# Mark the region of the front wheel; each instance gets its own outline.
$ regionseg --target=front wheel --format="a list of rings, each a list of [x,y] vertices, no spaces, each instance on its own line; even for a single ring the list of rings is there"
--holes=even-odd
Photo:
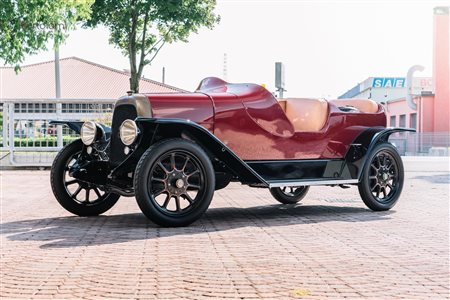
[[[215,185],[214,169],[208,156],[199,146],[192,142],[181,139],[170,139],[158,143],[147,150],[141,158],[136,168],[134,180],[134,185],[136,200],[142,212],[152,221],[162,226],[175,227],[188,225],[200,218],[209,206],[213,196]]]
[[[358,185],[360,195],[366,206],[375,211],[383,211],[391,209],[397,202],[400,196],[403,187],[404,177],[404,171],[401,158],[394,146],[388,143],[382,143],[375,147],[368,157],[368,163],[363,171],[363,174],[361,180]]]
[[[116,194],[106,192],[92,184],[84,182],[70,176],[69,172],[70,168],[80,157],[83,145],[81,140],[76,140],[63,148],[55,158],[52,166],[50,179],[53,192],[57,200],[63,208],[72,213],[81,216],[93,216],[101,214],[107,211],[114,206],[120,196]]]
[[[303,199],[306,195],[309,190],[309,186],[299,186],[297,187],[293,187],[271,188],[270,191],[273,197],[278,201],[283,204],[293,204],[297,203]]]

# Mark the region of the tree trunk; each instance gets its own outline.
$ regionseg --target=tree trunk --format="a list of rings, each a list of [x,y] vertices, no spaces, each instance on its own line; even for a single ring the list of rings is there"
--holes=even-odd
[[[130,82],[130,90],[134,92],[134,93],[138,93],[139,91],[139,78],[137,73],[135,72],[133,73],[131,73]]]
[[[130,90],[135,93],[139,93],[139,76],[137,72],[136,63],[136,36],[137,24],[138,18],[135,10],[133,9],[131,13],[131,30],[129,40],[128,50],[130,65]]]

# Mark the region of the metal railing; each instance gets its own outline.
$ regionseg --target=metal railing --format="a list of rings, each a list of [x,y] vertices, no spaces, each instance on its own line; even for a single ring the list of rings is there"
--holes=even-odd
[[[66,144],[79,136],[65,126],[54,126],[49,124],[49,120],[92,120],[110,125],[115,99],[40,99],[36,100],[24,99],[7,100],[0,101],[0,112],[4,120],[0,124],[0,166],[35,166],[45,167],[50,166],[57,152]],[[389,140],[397,146],[401,155],[414,156],[450,156],[450,133],[394,133]]]
[[[78,137],[78,135],[66,126],[55,126],[49,124],[50,120],[95,120],[99,122],[107,124],[111,123],[112,113],[116,99],[38,99],[34,100],[26,99],[17,99],[11,100],[5,99],[0,104],[0,113],[2,114],[3,120],[0,132],[0,166],[50,166],[57,152],[65,145]]]
[[[396,146],[400,154],[406,156],[450,156],[450,132],[418,133],[404,132],[402,133],[396,133],[392,135],[389,140],[392,143]]]

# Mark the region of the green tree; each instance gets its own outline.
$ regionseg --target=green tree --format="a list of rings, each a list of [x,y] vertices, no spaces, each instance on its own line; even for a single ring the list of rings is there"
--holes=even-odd
[[[16,66],[16,72],[19,68],[19,64],[22,63],[26,55],[31,55],[46,49],[47,42],[53,41],[56,48],[64,41],[67,36],[68,31],[75,28],[76,22],[89,18],[91,12],[90,8],[95,0],[1,0],[0,9],[0,59],[3,59],[5,64],[11,64]]]
[[[144,67],[152,62],[165,44],[177,41],[186,41],[191,32],[197,32],[200,27],[205,26],[210,29],[219,21],[220,17],[214,14],[216,0],[169,0],[165,1],[157,0],[96,0],[92,7],[92,17],[84,26],[93,27],[104,25],[110,30],[110,43],[121,50],[129,59],[131,77],[130,82],[130,90],[139,92],[139,83]]]

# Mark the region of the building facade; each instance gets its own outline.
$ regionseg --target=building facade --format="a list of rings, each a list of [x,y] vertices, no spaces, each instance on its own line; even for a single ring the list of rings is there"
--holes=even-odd
[[[53,61],[23,66],[17,75],[12,67],[0,67],[0,168],[4,166],[50,166],[55,154],[60,148],[78,137],[72,130],[67,127],[51,125],[49,120],[94,120],[100,123],[110,124],[114,105],[116,100],[127,93],[130,88],[129,80],[130,76],[128,72],[118,70],[75,57],[60,59],[60,70],[61,94],[60,98],[56,99],[55,76],[55,65]],[[181,89],[143,77],[140,81],[140,93],[173,93],[186,92]]]
[[[450,70],[449,57],[450,50],[449,47],[449,7],[436,7],[434,10],[433,55],[433,75],[431,78],[385,77],[370,77],[361,83],[344,93],[338,98],[360,98],[371,99],[384,105],[388,116],[388,126],[395,127],[406,127],[415,128],[418,132],[450,134],[450,95],[449,91],[450,79],[449,74]],[[408,80],[410,80],[410,88],[408,88]]]

